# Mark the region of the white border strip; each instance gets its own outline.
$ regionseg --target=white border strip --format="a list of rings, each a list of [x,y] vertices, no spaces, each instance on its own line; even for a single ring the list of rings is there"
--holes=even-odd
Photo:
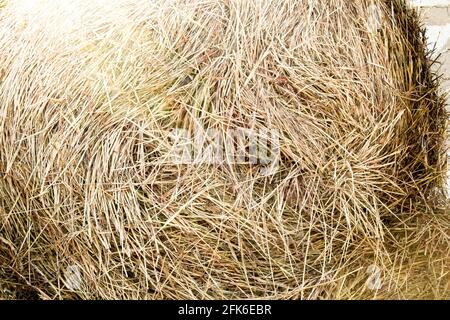
[[[410,1],[413,6],[426,7],[434,7],[432,6],[439,7],[443,7],[450,6],[450,0],[410,0]]]

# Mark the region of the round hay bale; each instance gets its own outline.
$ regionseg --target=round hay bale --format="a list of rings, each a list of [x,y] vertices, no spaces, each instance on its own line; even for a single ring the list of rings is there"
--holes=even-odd
[[[399,0],[330,1],[264,0],[128,0],[112,1],[17,0],[0,4],[0,292],[9,297],[130,299],[232,299],[255,298],[284,299],[441,298],[449,296],[450,221],[443,192],[446,161],[444,148],[446,119],[443,97],[439,93],[439,78],[432,71],[423,30],[415,11]]]

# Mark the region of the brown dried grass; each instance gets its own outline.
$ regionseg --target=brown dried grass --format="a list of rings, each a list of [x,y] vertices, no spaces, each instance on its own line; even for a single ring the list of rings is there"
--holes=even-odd
[[[450,224],[445,193],[446,160],[444,146],[446,126],[444,99],[439,93],[439,78],[433,72],[418,14],[399,0],[348,1],[244,0],[122,0],[113,2],[83,0],[74,3],[38,0],[34,6],[24,6],[29,0],[6,3],[0,14],[0,293],[9,298],[196,299],[262,298],[277,299],[345,299],[450,298]],[[169,165],[166,161],[172,147],[168,135],[175,127],[195,131],[198,124],[226,132],[229,128],[276,129],[281,133],[281,158],[279,171],[268,177],[261,175],[259,165]],[[77,265],[82,275],[81,287],[69,287],[66,269]],[[370,265],[379,268],[382,286],[371,291],[368,281],[373,281]],[[373,4],[381,10],[379,27],[372,28]]]

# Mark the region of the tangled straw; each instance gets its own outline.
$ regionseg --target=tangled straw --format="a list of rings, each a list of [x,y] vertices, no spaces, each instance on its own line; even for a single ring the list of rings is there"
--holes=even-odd
[[[109,1],[19,0],[0,2],[0,64],[0,296],[7,298],[80,299],[244,299],[248,298],[295,299],[450,298],[450,221],[444,191],[446,163],[444,146],[446,126],[444,99],[439,93],[439,77],[433,73],[422,26],[416,13],[401,0],[307,0],[129,0]],[[222,140],[235,130],[257,133],[275,129],[279,139],[277,164],[210,162],[204,157],[194,163],[171,163],[175,146],[171,133],[180,129],[194,137],[201,129],[215,131]],[[252,144],[239,149],[248,158]]]

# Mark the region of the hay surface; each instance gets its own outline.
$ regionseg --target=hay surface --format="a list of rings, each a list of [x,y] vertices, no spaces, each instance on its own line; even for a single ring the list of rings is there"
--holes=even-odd
[[[37,1],[19,0],[0,4],[0,294],[10,298],[196,299],[263,298],[300,299],[410,298],[450,298],[450,221],[443,189],[445,177],[444,145],[446,122],[443,98],[438,94],[439,80],[431,71],[422,28],[415,12],[399,0],[348,1],[204,0]],[[232,129],[277,129],[281,136],[280,165],[270,176],[262,174],[262,165],[207,164],[175,165],[167,161],[173,146],[169,136],[176,127],[195,132],[199,126],[225,131]],[[75,285],[66,271],[75,266],[83,279]]]

